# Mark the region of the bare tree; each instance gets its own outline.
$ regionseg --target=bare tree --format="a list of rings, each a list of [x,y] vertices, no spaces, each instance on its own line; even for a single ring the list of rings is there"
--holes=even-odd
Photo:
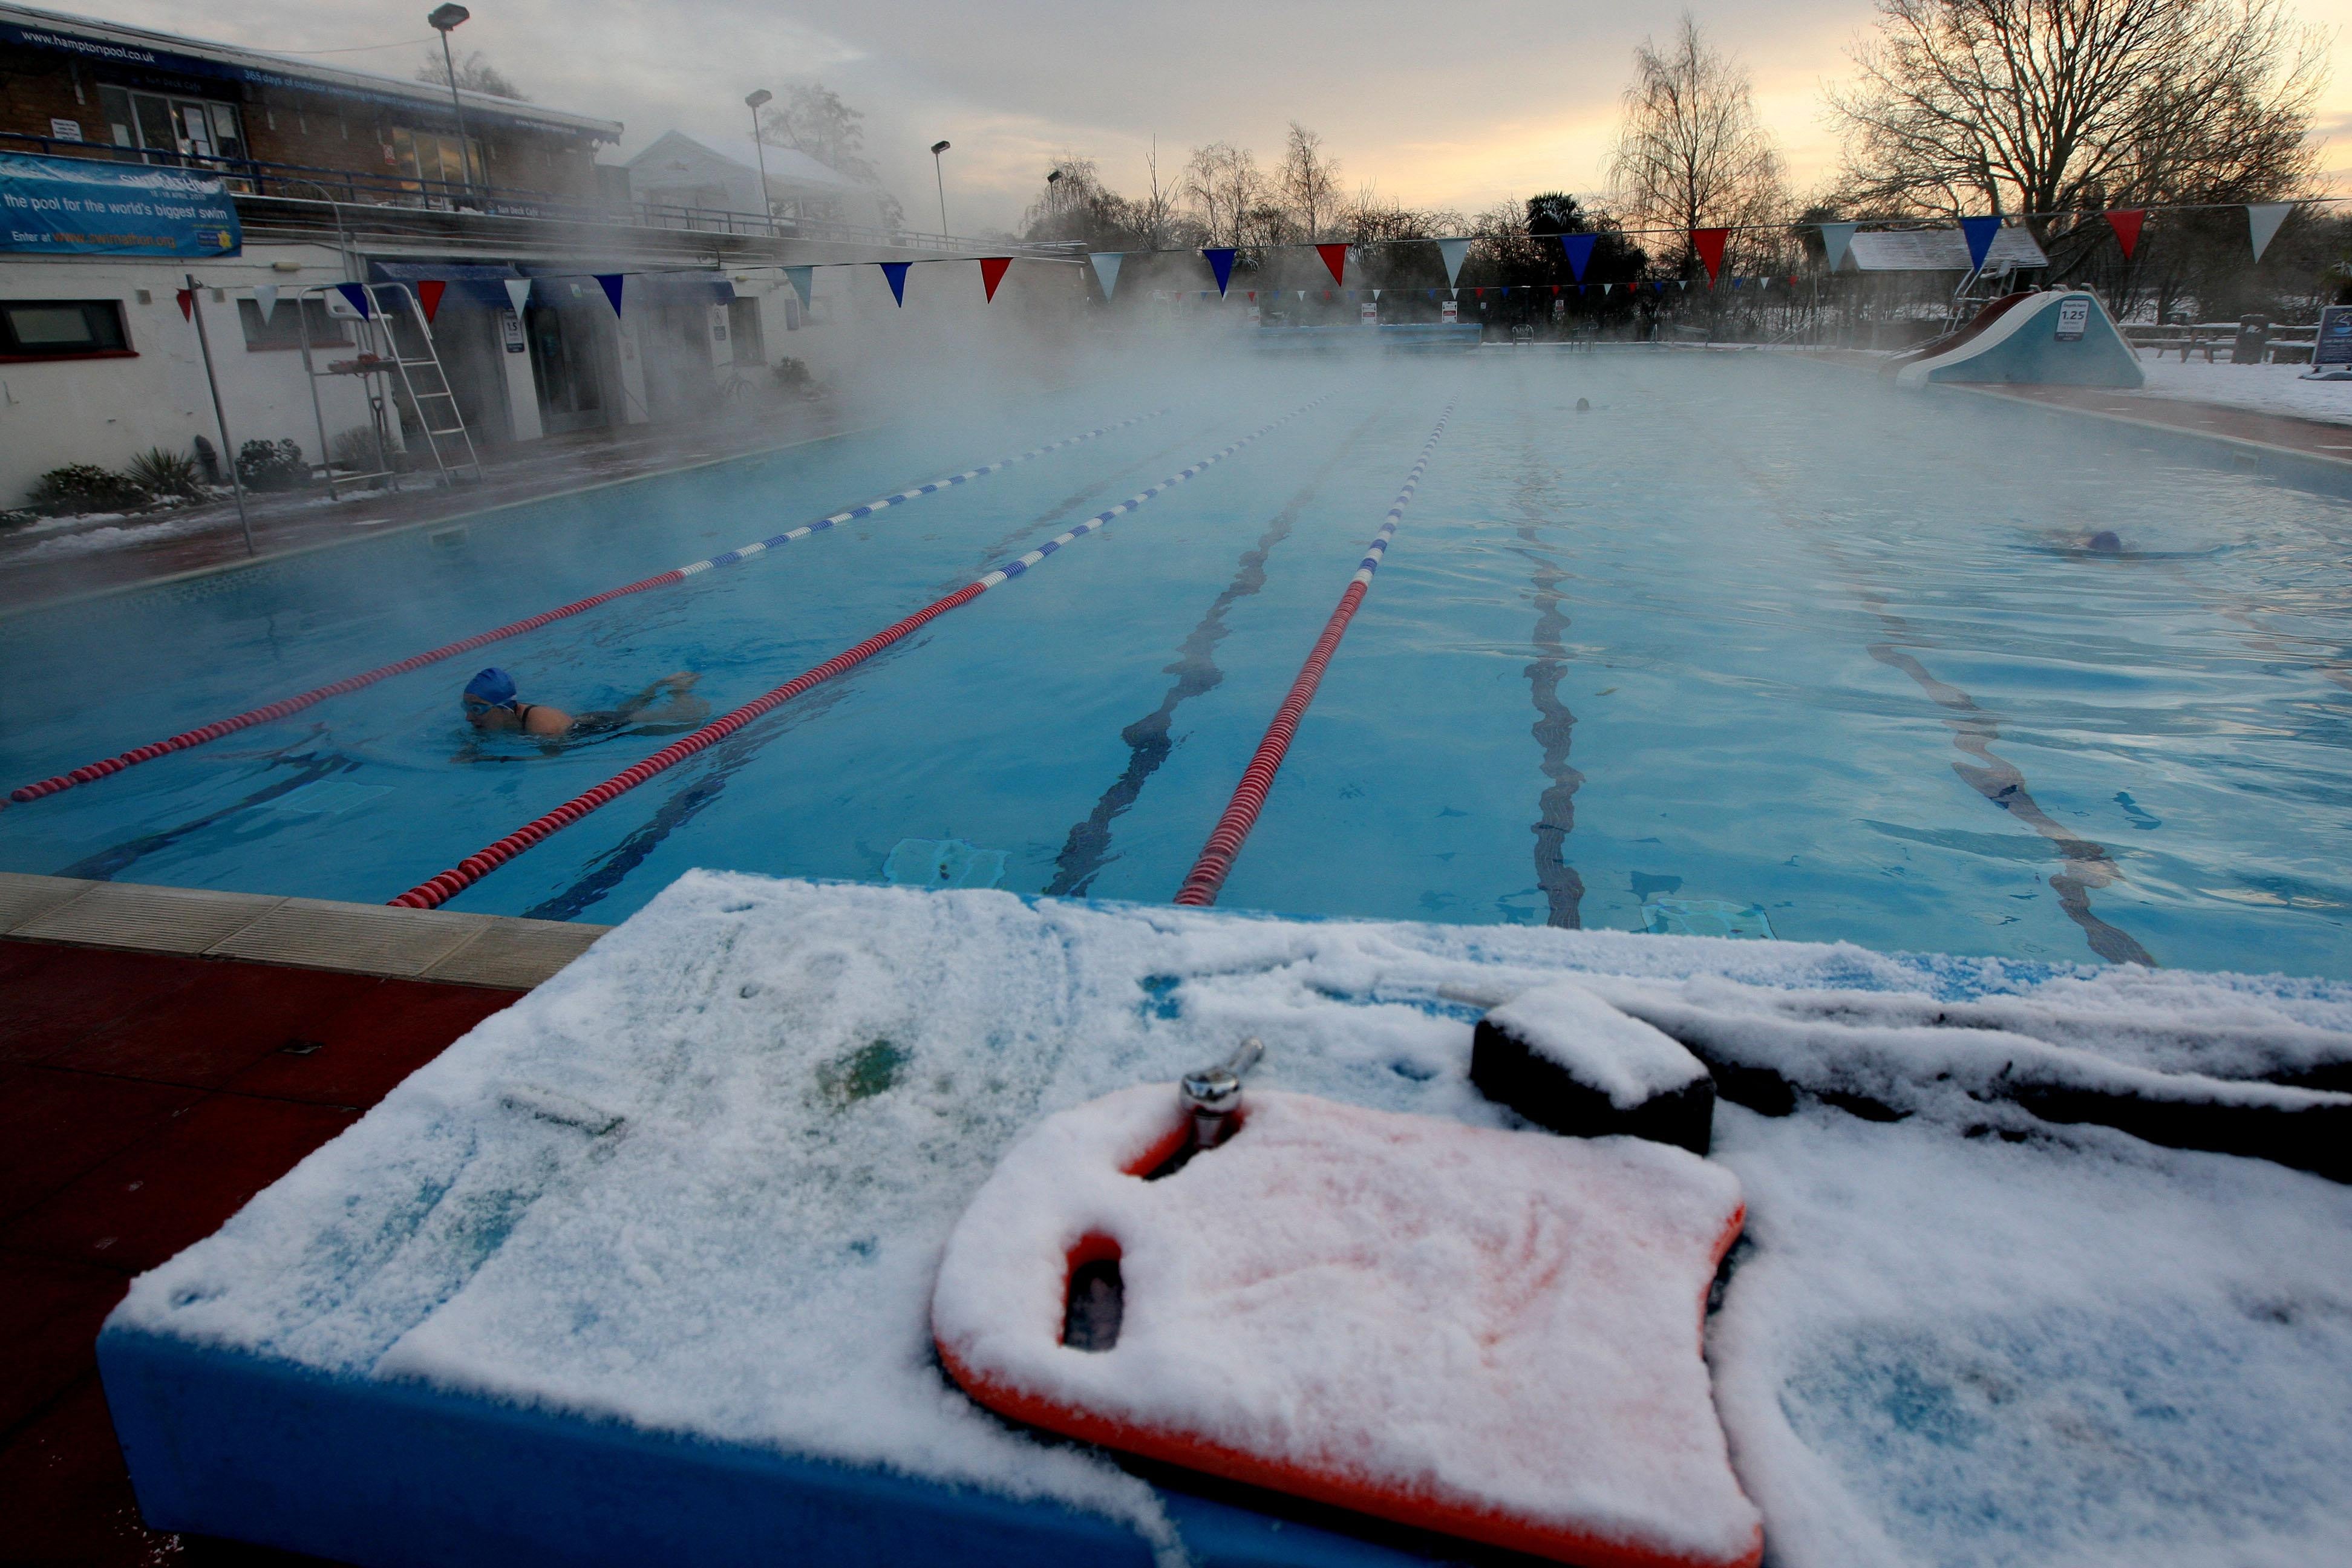
[[[1181,190],[1201,219],[1212,245],[1241,247],[1261,237],[1271,205],[1272,189],[1249,150],[1220,142],[1195,150],[1186,167]]]
[[[761,111],[757,127],[761,142],[800,151],[839,174],[873,187],[883,224],[895,228],[903,219],[903,205],[883,187],[878,169],[864,154],[863,112],[848,107],[835,92],[818,82],[790,84],[778,100]]]
[[[1880,0],[1876,31],[1854,49],[1858,80],[1829,95],[1832,113],[1847,132],[1840,200],[1852,206],[1943,214],[2095,212],[2106,206],[2261,200],[2288,194],[2313,174],[2316,156],[2305,136],[2325,79],[2325,35],[2294,23],[2280,0]],[[2033,216],[2028,222],[2044,243],[2073,222]]]
[[[1785,213],[1789,202],[1776,151],[1754,109],[1748,75],[1738,62],[1711,46],[1687,11],[1663,49],[1648,37],[1634,50],[1635,74],[1622,96],[1623,117],[1612,167],[1612,204],[1632,226],[1686,231],[1696,227],[1773,223]],[[1664,249],[1685,273],[1696,265],[1695,249],[1687,239]],[[1751,243],[1742,235],[1732,249],[1735,268]]]
[[[446,63],[438,48],[425,52],[413,77],[415,80],[446,88],[450,81],[449,65],[454,65],[457,88],[466,89],[528,102],[528,95],[489,61],[484,52],[477,50],[468,55],[456,56]]]
[[[1304,238],[1311,241],[1321,237],[1326,224],[1337,216],[1340,204],[1338,183],[1341,164],[1323,153],[1321,137],[1295,120],[1290,123],[1284,162],[1278,178],[1280,195],[1297,220]]]

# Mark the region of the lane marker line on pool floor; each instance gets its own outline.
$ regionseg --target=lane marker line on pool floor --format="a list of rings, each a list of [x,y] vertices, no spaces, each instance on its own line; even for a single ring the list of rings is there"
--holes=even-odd
[[[1454,405],[1449,401],[1374,538],[1262,740],[1230,801],[1173,901],[1180,905],[1206,907],[1212,905],[1260,813],[1294,735],[1357,608],[1360,605],[1444,434]]]
[[[856,666],[929,622],[1033,568],[1066,546],[1203,472],[1275,430],[1307,414],[1337,394],[1326,394],[1122,502],[1091,517],[1048,542],[908,616],[847,650],[745,704],[560,805],[388,902],[408,908],[436,908],[514,857],[810,689]]]
[[[1171,409],[1161,408],[877,499],[771,537],[492,629],[123,752],[13,790],[7,799],[18,803],[30,802],[258,724],[283,718],[327,700],[564,619],[620,598],[682,582],[713,568],[734,564],[808,536],[1163,416]]]

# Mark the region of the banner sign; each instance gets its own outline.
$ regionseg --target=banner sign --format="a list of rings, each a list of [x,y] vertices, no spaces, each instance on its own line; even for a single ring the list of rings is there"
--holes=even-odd
[[[45,255],[87,254],[185,258],[217,258],[240,254],[242,235],[235,206],[222,181],[180,171],[79,158],[49,158],[0,152],[0,250]]]
[[[2333,305],[2323,308],[2315,342],[2313,368],[2316,372],[2324,367],[2352,368],[2352,306]]]

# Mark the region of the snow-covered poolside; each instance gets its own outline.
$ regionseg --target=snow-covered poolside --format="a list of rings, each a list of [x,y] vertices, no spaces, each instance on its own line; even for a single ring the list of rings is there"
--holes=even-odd
[[[1874,954],[1850,947],[1489,927],[1326,921],[697,874],[684,877],[557,978],[475,1030],[204,1242],[138,1281],[109,1328],[277,1361],[370,1387],[411,1384],[1071,1504],[1123,1521],[1171,1562],[1187,1550],[1155,1489],[1087,1448],[1042,1444],[965,1401],[933,1358],[929,1301],[947,1232],[1014,1137],[1051,1112],[1216,1059],[1249,1033],[1269,1047],[1254,1081],[1391,1111],[1517,1126],[1467,1081],[1474,1003],[1573,972],[1620,1005],[1702,1033],[1796,1086],[1791,1105],[1717,1109],[1714,1157],[1740,1179],[1749,1215],[1706,1348],[1735,1465],[1777,1563],[2307,1563],[2352,1558],[2352,1188],[2263,1161],[2158,1147],[2105,1127],[2043,1121],[2003,1097],[2009,1078],[2334,1114],[2352,1100],[2262,1081],[2320,1076],[2352,1058],[2352,987],[2326,983]]]
[[[2147,384],[2139,394],[2116,393],[2116,397],[2136,395],[2211,404],[2264,413],[2352,426],[2352,382],[2329,382],[2303,379],[2307,366],[2285,364],[2237,365],[2227,363],[2226,349],[2219,362],[2208,363],[2200,356],[2183,363],[2179,357],[2160,358],[2144,349],[2138,359]]]

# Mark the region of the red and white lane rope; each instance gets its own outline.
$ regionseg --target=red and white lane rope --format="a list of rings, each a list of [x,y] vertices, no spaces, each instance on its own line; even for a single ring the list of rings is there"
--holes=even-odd
[[[1260,742],[1237,787],[1173,901],[1180,905],[1212,906],[1261,811],[1295,733],[1352,617],[1364,597],[1450,420],[1453,405],[1449,402],[1339,601]]]
[[[186,750],[252,726],[279,720],[320,702],[562,620],[614,600],[682,582],[713,568],[730,565],[804,537],[1160,416],[1169,411],[1162,409],[1085,432],[850,508],[793,530],[470,637],[131,750],[13,790],[7,798],[18,804],[42,798],[173,752]]]
[[[990,589],[1023,574],[1066,545],[1192,478],[1329,399],[1328,393],[1103,512],[1097,513],[1044,544],[912,614],[842,653],[745,704],[560,805],[390,901],[394,906],[435,909],[513,858],[667,769],[714,744],[790,700],[861,663],[939,616],[967,604]]]

